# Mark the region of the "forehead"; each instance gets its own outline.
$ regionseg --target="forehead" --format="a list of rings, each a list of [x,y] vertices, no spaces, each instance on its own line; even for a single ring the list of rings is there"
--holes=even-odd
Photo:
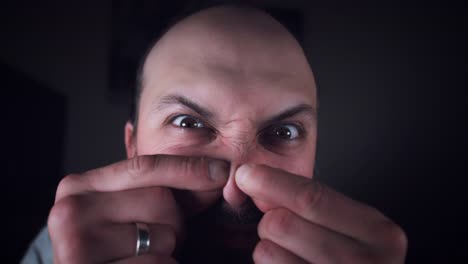
[[[286,104],[290,101],[299,101],[315,105],[315,84],[310,67],[298,43],[279,24],[267,25],[261,24],[258,28],[234,26],[227,23],[212,23],[213,21],[198,21],[191,24],[183,24],[168,32],[164,38],[159,42],[148,56],[144,69],[144,88],[140,105],[145,105],[169,93],[176,92],[195,99],[204,99],[203,103],[220,104],[222,101],[223,105],[244,103],[252,107],[273,102]]]

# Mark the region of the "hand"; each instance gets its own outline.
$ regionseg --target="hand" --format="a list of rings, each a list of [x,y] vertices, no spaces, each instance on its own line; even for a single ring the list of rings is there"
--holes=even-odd
[[[235,179],[240,189],[252,198],[257,206],[265,213],[258,227],[260,241],[257,245],[253,254],[254,262],[259,263],[312,263],[317,264],[340,263],[377,263],[381,264],[392,263],[404,263],[407,241],[405,234],[399,227],[375,209],[350,199],[311,179],[262,165],[243,165],[236,170]]]
[[[184,202],[176,199],[172,188],[189,191],[191,205],[197,204],[197,211],[208,207],[220,197],[228,176],[228,164],[224,161],[202,158],[157,155],[155,156],[141,156],[80,174],[69,175],[60,182],[56,196],[56,200],[48,218],[48,226],[53,248],[55,263],[101,263],[105,262],[122,263],[175,263],[171,256],[183,237],[183,219],[181,207]],[[136,234],[135,222],[148,223],[151,240],[149,253],[135,258]]]

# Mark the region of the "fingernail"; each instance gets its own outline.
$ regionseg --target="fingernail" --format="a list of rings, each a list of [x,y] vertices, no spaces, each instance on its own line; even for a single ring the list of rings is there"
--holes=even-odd
[[[239,185],[243,185],[246,181],[249,173],[250,173],[253,166],[254,165],[248,164],[243,164],[236,170],[235,177],[236,183]]]
[[[228,178],[229,174],[229,163],[225,161],[217,160],[210,160],[208,165],[209,169],[209,176],[213,181],[225,180]]]

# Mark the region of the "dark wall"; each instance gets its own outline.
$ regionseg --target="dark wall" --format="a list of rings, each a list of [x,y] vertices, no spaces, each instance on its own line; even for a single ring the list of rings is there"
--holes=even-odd
[[[376,206],[405,229],[409,238],[408,263],[459,263],[468,256],[466,200],[464,187],[468,182],[465,178],[466,155],[462,152],[467,147],[466,84],[465,77],[466,43],[462,27],[462,10],[437,6],[423,6],[413,7],[409,5],[405,8],[378,7],[350,8],[317,8],[309,13],[308,54],[317,78],[320,96],[318,161],[319,178],[354,198]]]
[[[49,209],[53,204],[56,186],[63,174],[63,161],[65,126],[65,120],[67,112],[67,102],[64,96],[45,87],[39,83],[0,63],[0,74],[2,82],[2,114],[2,143],[3,149],[2,162],[4,171],[1,175],[1,193],[0,197],[2,212],[2,219],[3,233],[0,239],[0,244],[2,248],[2,262],[7,263],[17,262],[35,234],[41,229],[46,222]]]

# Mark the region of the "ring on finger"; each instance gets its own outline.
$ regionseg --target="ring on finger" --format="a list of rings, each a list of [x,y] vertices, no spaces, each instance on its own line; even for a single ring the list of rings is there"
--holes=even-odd
[[[149,251],[150,243],[150,235],[148,225],[145,223],[135,223],[136,227],[137,236],[136,243],[136,247],[135,256],[143,255]]]

